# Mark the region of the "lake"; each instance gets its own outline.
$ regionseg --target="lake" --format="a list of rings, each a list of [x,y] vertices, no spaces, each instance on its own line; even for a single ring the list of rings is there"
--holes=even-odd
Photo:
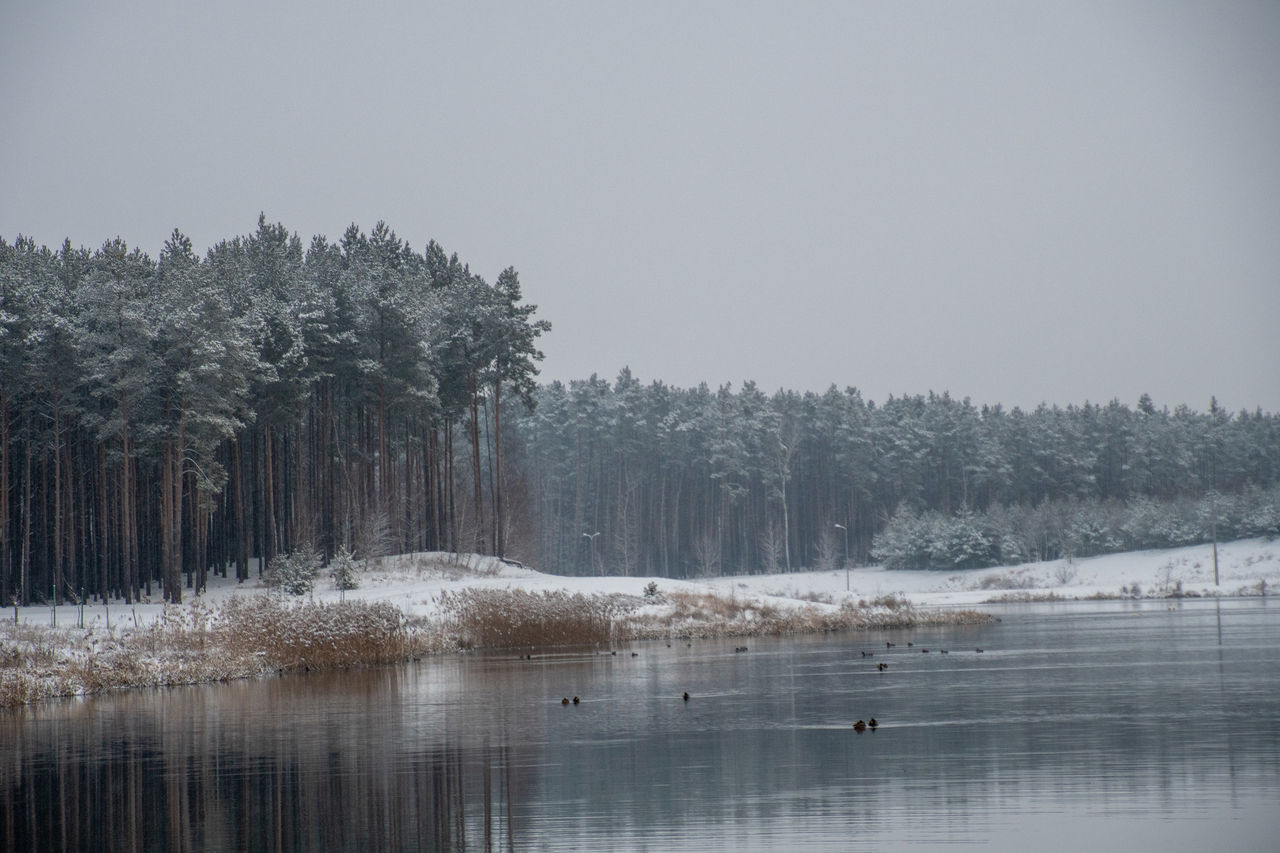
[[[0,713],[0,846],[7,850],[208,851],[591,850],[690,851],[942,850],[978,846],[993,850],[1275,850],[1280,831],[1280,602],[1248,599],[1223,601],[1067,603],[987,607],[1002,621],[987,625],[797,638],[660,642],[575,653],[472,653],[388,668],[114,695]],[[879,729],[857,733],[851,723],[875,716]]]

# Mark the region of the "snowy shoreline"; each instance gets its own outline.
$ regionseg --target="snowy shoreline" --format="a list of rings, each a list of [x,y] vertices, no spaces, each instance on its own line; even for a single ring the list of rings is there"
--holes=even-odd
[[[1252,539],[1218,545],[1218,582],[1215,586],[1212,546],[1207,545],[963,571],[891,571],[875,568],[682,580],[653,578],[554,576],[486,557],[434,554],[401,555],[371,562],[360,575],[358,588],[341,592],[322,574],[311,597],[283,596],[260,582],[211,577],[208,589],[176,606],[154,603],[16,608],[0,617],[0,706],[24,704],[58,696],[86,695],[120,687],[185,684],[251,677],[285,669],[382,663],[467,647],[471,644],[450,605],[463,593],[496,601],[515,595],[526,611],[511,617],[516,622],[545,603],[608,602],[616,614],[612,636],[615,642],[677,636],[704,637],[856,630],[979,621],[982,606],[1017,602],[1269,595],[1280,586],[1280,541]],[[314,604],[298,632],[320,631],[302,642],[326,645],[326,662],[275,637],[272,652],[239,643],[239,655],[227,655],[220,645],[230,635],[217,633],[228,617],[262,605],[279,619]],[[345,632],[333,620],[358,618],[376,626],[371,633]]]
[[[651,582],[660,593],[683,592],[749,597],[778,606],[816,605],[830,607],[891,596],[908,599],[915,607],[971,607],[1020,599],[1079,600],[1106,598],[1175,597],[1179,586],[1185,597],[1265,595],[1280,587],[1280,540],[1252,539],[1218,544],[1218,583],[1215,587],[1211,544],[970,570],[888,570],[878,567],[683,580],[655,577],[572,577],[549,574],[482,556],[432,553],[393,556],[371,561],[359,575],[359,588],[340,593],[322,571],[310,600],[330,604],[341,599],[392,603],[410,618],[439,619],[441,592],[466,588],[523,589],[532,592],[557,590],[588,595],[642,596]],[[57,627],[91,625],[119,627],[149,625],[166,610],[157,590],[152,600],[130,605],[119,603],[58,606],[56,616]],[[199,604],[211,608],[233,598],[271,593],[256,576],[240,585],[232,578],[210,576],[207,590],[198,595],[184,589],[184,608]],[[23,625],[50,626],[55,619],[51,606],[17,607],[16,619]],[[0,612],[0,621],[14,622],[15,608]]]

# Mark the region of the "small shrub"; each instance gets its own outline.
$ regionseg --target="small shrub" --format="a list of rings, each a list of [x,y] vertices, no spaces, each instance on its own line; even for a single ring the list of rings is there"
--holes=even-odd
[[[314,588],[315,577],[320,565],[320,554],[310,547],[304,547],[287,554],[277,555],[270,560],[265,578],[267,585],[291,595],[298,596],[309,594]]]
[[[831,593],[814,590],[800,590],[792,589],[786,591],[768,593],[778,597],[782,597],[814,603],[827,604],[835,604],[835,598]]]
[[[342,545],[329,564],[330,575],[334,583],[334,587],[343,592],[359,588],[359,566],[354,559],[351,551]]]
[[[982,590],[1017,590],[1033,588],[1036,582],[1024,572],[1011,571],[1006,573],[988,575],[980,579],[976,584],[976,588]]]
[[[890,594],[875,598],[871,603],[871,607],[877,607],[887,609],[891,611],[898,611],[911,608],[913,606],[909,600],[900,597],[894,594]]]

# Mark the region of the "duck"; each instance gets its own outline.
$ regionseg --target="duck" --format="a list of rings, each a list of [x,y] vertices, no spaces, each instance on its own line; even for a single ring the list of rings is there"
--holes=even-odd
[[[886,641],[885,646],[887,648],[891,648],[895,647],[895,644],[891,642]]]
[[[690,698],[690,695],[687,691],[683,693],[683,701],[688,702]]]
[[[572,701],[574,705],[578,705],[581,701],[579,697],[575,695]]]
[[[876,719],[872,717],[867,724],[869,728],[873,730],[877,728],[879,724]]]
[[[883,672],[889,668],[887,663],[881,662],[877,664],[878,670]]]
[[[568,698],[568,697],[564,697],[563,699],[562,697],[562,705],[567,705],[571,702]]]
[[[985,651],[981,648],[977,648],[976,651],[976,653],[982,653]]]
[[[912,641],[908,641],[907,644],[908,647],[914,647],[914,643]]]
[[[853,729],[858,732],[862,732],[866,730],[868,724],[860,719],[853,724]]]
[[[861,651],[861,656],[865,658],[874,656],[874,653],[865,651]]]

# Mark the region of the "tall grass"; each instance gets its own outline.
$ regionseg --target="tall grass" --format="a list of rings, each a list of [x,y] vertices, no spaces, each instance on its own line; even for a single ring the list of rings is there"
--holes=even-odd
[[[462,647],[515,648],[566,645],[583,645],[607,643],[614,639],[614,617],[628,608],[618,596],[593,596],[563,591],[532,592],[518,589],[467,589],[442,592],[440,603],[449,628]]]
[[[620,636],[630,639],[699,638],[722,636],[760,636],[913,627],[922,625],[961,624],[990,621],[990,616],[979,612],[917,609],[908,600],[887,595],[870,602],[847,602],[836,608],[813,606],[779,607],[757,601],[708,593],[676,593],[668,595],[672,607],[666,612],[647,611],[626,616],[618,630]]]
[[[86,695],[123,687],[165,686],[228,680],[287,670],[312,670],[392,663],[444,648],[442,633],[420,624],[411,625],[393,604],[357,601],[332,604],[294,603],[270,596],[232,599],[215,612],[198,606],[167,608],[156,622],[135,630],[69,629],[43,628],[0,623],[0,707],[8,707],[59,696]]]
[[[275,669],[315,669],[384,664],[403,660],[410,656],[413,647],[402,611],[389,603],[357,601],[325,604],[289,604],[274,598],[260,597],[233,599],[224,606],[215,629],[219,645],[234,655],[255,655]]]

